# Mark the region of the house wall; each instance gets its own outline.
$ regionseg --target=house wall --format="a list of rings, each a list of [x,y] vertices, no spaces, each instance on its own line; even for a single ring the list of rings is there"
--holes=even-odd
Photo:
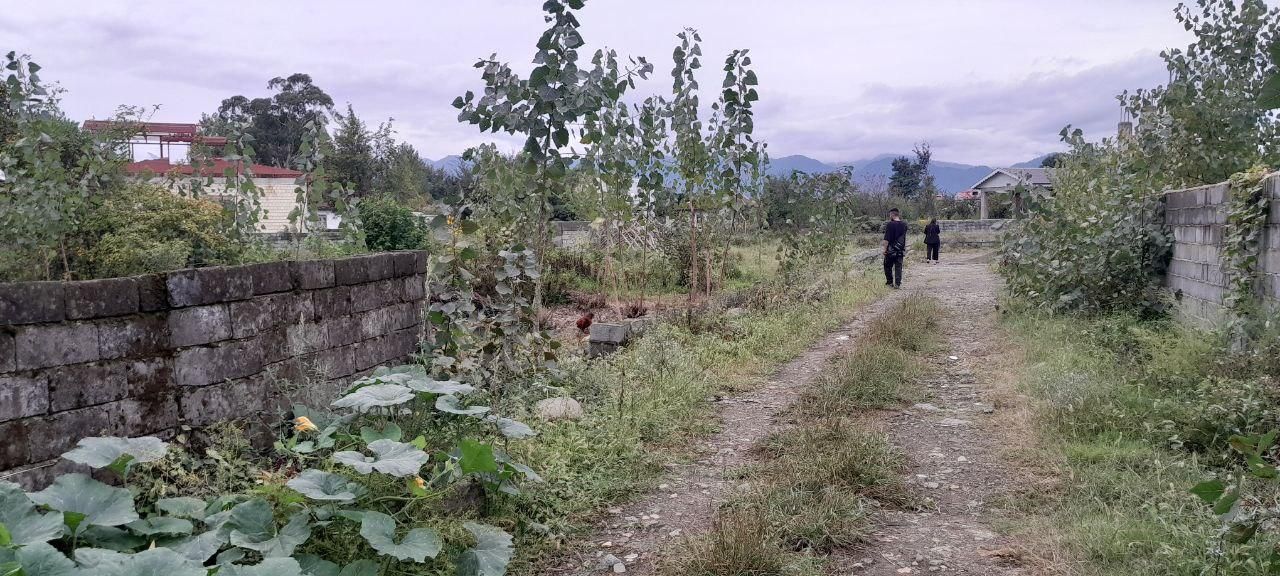
[[[1174,236],[1173,258],[1165,279],[1166,286],[1177,298],[1179,315],[1186,321],[1199,327],[1211,329],[1219,326],[1225,317],[1224,301],[1228,282],[1221,265],[1223,234],[1231,192],[1226,182],[1208,186],[1165,192],[1165,221]],[[1280,172],[1269,176],[1263,183],[1272,200],[1271,209],[1265,229],[1263,250],[1260,260],[1259,299],[1274,307],[1280,299]]]
[[[254,178],[252,182],[263,191],[260,200],[263,213],[259,225],[260,231],[266,233],[278,233],[287,231],[290,225],[289,215],[297,205],[296,200],[295,179],[288,177],[280,178]],[[176,193],[180,190],[192,190],[198,184],[203,196],[214,198],[220,197],[226,188],[222,178],[214,177],[212,184],[200,179],[172,180],[165,178],[153,178],[149,182],[168,188]]]
[[[982,186],[975,189],[986,190],[997,189],[1016,186],[1020,181],[1004,173],[998,173],[989,179],[983,182]]]
[[[393,252],[346,259],[271,263],[183,270],[165,274],[88,281],[0,284],[0,478],[35,487],[47,483],[53,475],[75,467],[57,458],[83,437],[105,435],[127,436],[170,435],[181,426],[199,427],[231,418],[244,418],[275,425],[293,402],[323,407],[352,380],[377,365],[401,361],[418,348],[425,297],[426,252]]]

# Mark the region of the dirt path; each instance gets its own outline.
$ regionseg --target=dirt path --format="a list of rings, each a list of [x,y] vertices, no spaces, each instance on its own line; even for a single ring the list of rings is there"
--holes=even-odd
[[[911,287],[935,296],[948,311],[941,328],[946,344],[929,359],[937,374],[921,384],[919,402],[903,410],[888,412],[878,424],[887,431],[893,444],[905,454],[909,468],[906,481],[926,505],[919,511],[887,510],[881,514],[876,532],[866,547],[839,555],[832,564],[834,574],[898,575],[925,574],[1017,575],[1034,573],[1022,565],[1016,545],[1003,539],[992,529],[992,501],[1009,494],[1017,475],[1001,460],[1007,443],[1025,423],[1021,416],[1023,402],[1011,391],[1011,383],[998,377],[1001,349],[995,324],[996,300],[1000,282],[978,256],[969,260],[926,267],[917,265]]]
[[[749,462],[749,449],[775,428],[774,418],[784,412],[836,354],[850,347],[869,322],[897,304],[908,292],[903,290],[890,294],[864,307],[853,320],[825,336],[801,356],[784,365],[759,389],[739,397],[721,399],[718,403],[722,431],[700,442],[698,459],[690,464],[674,466],[657,491],[619,508],[612,508],[591,536],[588,548],[571,563],[552,572],[556,574],[599,574],[612,572],[613,563],[620,561],[628,574],[653,574],[658,555],[671,543],[708,531],[718,507],[742,480],[731,479],[731,471]]]
[[[909,485],[930,504],[922,511],[886,511],[880,516],[877,533],[865,548],[840,553],[832,559],[830,574],[1025,574],[1016,565],[1016,553],[993,531],[983,514],[988,502],[1005,491],[1008,476],[1000,463],[998,434],[990,431],[997,406],[1009,404],[1002,391],[990,389],[976,374],[997,345],[992,340],[998,283],[983,255],[959,256],[955,262],[932,266],[916,264],[908,268],[903,289],[866,306],[852,321],[828,335],[799,357],[783,366],[763,387],[744,396],[720,400],[721,431],[702,442],[698,461],[673,467],[657,491],[608,512],[580,555],[552,573],[584,575],[617,572],[619,562],[628,574],[654,574],[656,562],[675,542],[707,532],[720,504],[743,482],[731,472],[750,462],[749,448],[783,424],[777,420],[836,354],[857,345],[857,337],[867,325],[914,291],[925,291],[938,298],[949,311],[943,329],[947,344],[930,361],[939,365],[938,375],[925,384],[927,397],[910,409],[891,412],[873,424],[884,428],[909,461]]]

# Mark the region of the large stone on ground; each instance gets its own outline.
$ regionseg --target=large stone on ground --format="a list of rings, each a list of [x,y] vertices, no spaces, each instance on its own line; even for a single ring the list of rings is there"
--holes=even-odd
[[[570,397],[557,397],[542,400],[535,404],[535,412],[539,418],[550,421],[559,419],[576,420],[580,418],[584,415],[584,411],[580,403],[576,400]]]

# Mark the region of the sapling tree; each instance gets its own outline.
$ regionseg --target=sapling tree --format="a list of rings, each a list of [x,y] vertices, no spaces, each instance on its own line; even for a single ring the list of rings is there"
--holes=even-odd
[[[714,163],[703,132],[703,124],[699,116],[699,94],[695,71],[701,67],[701,39],[696,30],[690,28],[678,33],[679,43],[673,52],[674,65],[671,74],[673,79],[672,96],[667,109],[673,136],[668,142],[668,153],[673,159],[679,201],[688,209],[689,225],[689,270],[688,317],[691,321],[695,295],[698,289],[698,275],[699,253],[698,231],[699,215],[704,206],[708,175]]]
[[[525,136],[522,158],[524,169],[534,177],[532,195],[536,203],[536,219],[539,224],[532,250],[540,262],[550,245],[546,224],[550,211],[549,198],[562,188],[571,159],[562,153],[577,136],[577,141],[589,146],[596,136],[584,121],[610,106],[628,89],[634,86],[636,77],[646,77],[652,66],[638,58],[632,68],[621,69],[614,51],[596,50],[589,67],[579,66],[579,49],[584,45],[575,11],[583,8],[584,0],[548,0],[543,6],[549,26],[540,37],[533,60],[535,66],[526,79],[521,77],[507,64],[499,61],[496,54],[476,63],[486,86],[479,98],[470,91],[454,100],[453,105],[460,110],[459,120],[476,125],[483,131],[501,131]],[[543,297],[543,281],[540,275],[535,281],[534,306],[540,308]]]
[[[710,147],[717,152],[718,168],[713,175],[718,203],[730,217],[723,243],[718,279],[723,283],[727,265],[729,248],[736,224],[754,190],[758,189],[762,182],[758,177],[762,163],[763,145],[753,139],[754,128],[753,103],[760,99],[757,90],[758,80],[754,70],[750,69],[752,62],[747,49],[735,50],[726,58],[724,68],[725,76],[719,101],[712,106],[718,120],[711,138]]]

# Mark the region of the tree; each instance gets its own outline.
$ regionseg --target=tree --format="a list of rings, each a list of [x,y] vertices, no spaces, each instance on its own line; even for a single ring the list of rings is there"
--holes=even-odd
[[[1136,120],[1135,135],[1139,155],[1146,159],[1133,167],[1164,177],[1167,186],[1189,186],[1220,182],[1255,165],[1280,163],[1280,118],[1258,102],[1270,77],[1277,65],[1267,48],[1280,38],[1280,8],[1268,8],[1264,0],[1197,0],[1194,7],[1181,3],[1175,13],[1177,20],[1195,35],[1195,41],[1183,49],[1168,50],[1161,54],[1172,78],[1166,86],[1119,95],[1119,100]]]
[[[374,151],[373,137],[362,120],[357,117],[352,106],[348,103],[346,115],[335,113],[337,128],[333,137],[333,151],[326,159],[330,177],[351,189],[359,196],[370,195],[373,191],[373,184],[379,168]]]
[[[1047,154],[1040,163],[1040,167],[1045,168],[1056,168],[1062,160],[1064,156],[1064,153],[1058,152]]]
[[[929,166],[931,159],[931,151],[928,143],[923,143],[915,146],[913,150],[915,161],[906,156],[897,157],[891,164],[892,171],[889,184],[890,191],[896,195],[906,200],[912,200],[924,197],[927,201],[930,195],[936,195],[936,188],[933,183],[933,179],[929,172]]]
[[[277,91],[273,96],[250,99],[240,94],[223,100],[216,113],[201,119],[202,129],[209,134],[225,136],[229,126],[243,124],[249,125],[247,132],[255,139],[256,162],[279,167],[288,167],[292,157],[301,145],[306,125],[312,121],[324,126],[334,106],[332,98],[314,83],[308,74],[296,73],[285,78],[275,77],[267,83],[268,89]]]

